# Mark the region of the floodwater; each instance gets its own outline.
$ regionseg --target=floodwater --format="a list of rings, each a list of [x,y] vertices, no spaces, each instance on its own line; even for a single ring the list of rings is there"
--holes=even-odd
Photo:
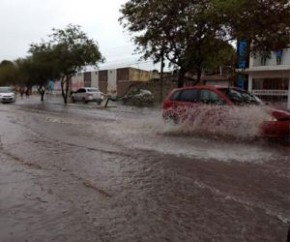
[[[60,101],[47,101],[43,104],[33,98],[18,100],[16,104],[0,106],[0,241],[175,241],[286,241],[287,230],[290,224],[290,147],[259,140],[250,130],[255,130],[255,126],[235,125],[233,129],[227,127],[224,132],[193,128],[187,123],[176,125],[164,123],[159,108],[137,108],[117,106],[106,109],[95,105],[71,104],[64,106]],[[257,117],[261,117],[256,110],[251,110]],[[250,115],[251,109],[244,112]]]

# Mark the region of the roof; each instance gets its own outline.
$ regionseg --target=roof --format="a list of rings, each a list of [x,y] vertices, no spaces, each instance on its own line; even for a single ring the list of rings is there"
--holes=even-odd
[[[248,68],[244,70],[239,70],[242,72],[248,73],[255,72],[276,71],[290,71],[290,65],[274,65],[272,66],[256,66]]]
[[[235,88],[237,87],[233,87],[218,85],[195,85],[193,86],[186,86],[179,88],[175,88],[175,90],[190,89],[190,88],[203,89],[210,89],[214,90],[222,88]]]

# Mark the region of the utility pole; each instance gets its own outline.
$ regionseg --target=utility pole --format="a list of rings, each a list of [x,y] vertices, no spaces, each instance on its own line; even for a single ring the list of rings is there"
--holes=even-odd
[[[164,85],[163,81],[164,82],[163,78],[164,68],[164,42],[163,40],[161,51],[161,60],[160,75],[160,100],[162,103],[163,99],[163,93]]]

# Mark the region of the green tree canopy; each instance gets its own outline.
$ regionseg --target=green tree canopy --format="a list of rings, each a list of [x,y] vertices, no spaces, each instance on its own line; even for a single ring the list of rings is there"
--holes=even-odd
[[[124,27],[129,31],[134,33],[134,39],[139,51],[144,53],[144,58],[152,57],[157,62],[161,60],[163,54],[169,61],[171,65],[176,65],[179,69],[179,86],[183,85],[183,77],[185,73],[191,70],[195,70],[199,80],[203,68],[214,65],[218,58],[221,66],[225,60],[225,54],[231,58],[232,52],[229,47],[232,40],[237,39],[244,39],[251,43],[253,52],[258,51],[261,47],[269,49],[279,45],[281,47],[285,46],[287,41],[285,36],[289,36],[289,11],[290,7],[288,1],[282,0],[277,1],[263,0],[174,0],[167,1],[156,0],[131,0],[121,7],[122,16],[120,20]]]
[[[48,57],[42,51],[38,52],[35,50],[34,55],[29,56],[26,58],[16,60],[16,62],[18,69],[19,76],[18,81],[18,86],[25,87],[29,89],[36,85],[41,96],[41,101],[45,100],[44,99],[45,89],[48,83],[48,81],[54,78],[53,65],[52,67],[53,62],[49,61],[51,60],[46,58]]]
[[[31,53],[34,60],[38,60],[42,63],[47,63],[39,66],[43,71],[50,73],[52,77],[57,78],[61,80],[62,94],[65,103],[67,103],[69,88],[71,78],[85,66],[96,66],[98,62],[102,62],[104,58],[99,50],[98,45],[94,40],[89,38],[81,29],[80,26],[70,25],[63,29],[53,29],[53,33],[50,35],[51,39],[48,43],[32,44],[29,52]]]
[[[0,85],[13,85],[16,83],[17,75],[17,68],[15,64],[11,61],[7,60],[3,60],[0,64]]]
[[[224,35],[232,39],[242,39],[251,43],[249,51],[255,54],[264,51],[279,50],[289,46],[290,38],[290,4],[289,0],[233,0],[229,1],[225,0],[213,0],[212,9],[213,16],[223,29]]]

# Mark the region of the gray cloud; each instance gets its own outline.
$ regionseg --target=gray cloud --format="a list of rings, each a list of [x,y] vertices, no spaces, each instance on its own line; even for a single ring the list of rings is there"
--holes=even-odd
[[[25,57],[31,43],[39,43],[42,39],[46,39],[51,32],[52,28],[62,28],[71,23],[80,25],[87,34],[98,42],[102,53],[107,56],[107,61],[110,61],[110,58],[115,59],[114,50],[118,58],[128,58],[134,49],[133,43],[129,39],[128,35],[124,34],[122,28],[118,22],[120,16],[119,9],[127,0],[108,0],[104,1],[88,0],[79,1],[75,0],[12,0],[1,0],[0,19],[1,22],[0,29],[1,36],[0,41],[0,61],[4,59],[13,60],[20,57]]]

